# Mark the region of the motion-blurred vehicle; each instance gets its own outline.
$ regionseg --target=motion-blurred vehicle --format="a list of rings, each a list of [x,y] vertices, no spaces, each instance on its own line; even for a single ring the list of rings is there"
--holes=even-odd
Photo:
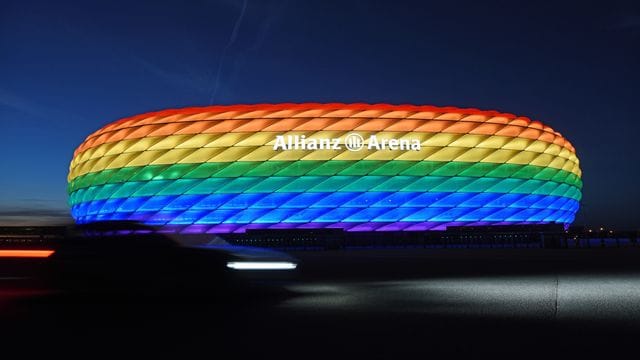
[[[50,281],[56,288],[68,292],[106,292],[157,293],[172,295],[215,293],[255,285],[272,284],[291,279],[298,261],[287,254],[272,250],[231,245],[216,237],[210,243],[197,245],[183,245],[166,233],[152,227],[130,222],[110,221],[74,227],[68,236],[63,239],[50,258]]]

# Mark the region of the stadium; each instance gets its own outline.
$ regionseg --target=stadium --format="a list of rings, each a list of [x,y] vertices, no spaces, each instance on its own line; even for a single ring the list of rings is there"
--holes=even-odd
[[[242,233],[254,229],[341,229],[347,232],[444,230],[448,227],[467,226],[561,224],[566,227],[573,222],[581,200],[581,171],[574,147],[559,133],[538,121],[507,113],[450,107],[375,104],[306,103],[215,106],[167,110],[128,117],[107,125],[92,134],[75,150],[68,175],[68,190],[72,216],[77,223],[113,220],[131,220],[179,229],[183,233]]]

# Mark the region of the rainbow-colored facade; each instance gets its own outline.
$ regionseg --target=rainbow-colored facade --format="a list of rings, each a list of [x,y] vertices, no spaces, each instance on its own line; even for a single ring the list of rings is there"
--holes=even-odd
[[[574,148],[561,134],[537,121],[505,113],[448,107],[402,105],[322,104],[295,104],[217,106],[169,110],[129,117],[112,123],[91,134],[75,151],[68,178],[72,215],[78,224],[106,220],[135,220],[147,223],[174,227],[184,232],[242,232],[251,228],[342,228],[349,231],[440,230],[452,225],[483,225],[557,223],[568,225],[573,221],[581,198],[581,172]],[[364,140],[355,146],[348,138]]]

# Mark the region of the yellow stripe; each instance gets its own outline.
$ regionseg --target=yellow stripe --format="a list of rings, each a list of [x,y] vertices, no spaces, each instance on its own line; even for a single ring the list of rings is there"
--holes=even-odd
[[[72,160],[71,167],[73,168],[84,162],[104,156],[117,154],[150,150],[191,149],[218,147],[248,147],[273,146],[277,133],[271,132],[250,133],[203,134],[193,135],[174,135],[158,137],[147,137],[140,139],[123,140],[115,143],[107,143],[87,150],[81,153]],[[419,140],[422,147],[445,146],[450,146],[466,148],[525,150],[537,153],[545,153],[559,156],[574,162],[578,161],[576,154],[565,148],[555,144],[538,140],[492,135],[437,133],[376,132],[357,132],[367,139],[374,133],[379,139],[396,139]],[[342,131],[328,131],[308,132],[292,131],[281,135],[304,135],[309,139],[340,138],[349,132]]]
[[[448,146],[423,146],[420,151],[402,150],[393,151],[389,150],[382,151],[365,149],[358,151],[338,150],[294,151],[273,150],[271,145],[256,147],[246,147],[234,146],[226,148],[185,149],[151,150],[112,155],[107,155],[103,157],[89,160],[71,167],[69,178],[71,180],[78,176],[107,169],[113,169],[131,166],[136,166],[184,163],[251,161],[258,161],[279,160],[283,161],[306,160],[408,160],[485,162],[496,163],[528,164],[561,169],[568,171],[580,176],[579,162],[552,154],[533,152],[525,150],[472,148]]]

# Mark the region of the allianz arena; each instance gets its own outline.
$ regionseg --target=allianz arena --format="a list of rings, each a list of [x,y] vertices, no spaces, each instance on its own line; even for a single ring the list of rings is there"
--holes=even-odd
[[[448,226],[562,223],[566,226],[573,222],[581,197],[581,172],[574,148],[561,134],[540,122],[506,113],[449,107],[375,104],[309,104],[286,104],[217,106],[167,110],[128,117],[107,125],[92,134],[75,150],[68,177],[68,189],[72,215],[78,223],[112,220],[131,220],[177,228],[183,232],[240,233],[250,229],[339,228],[349,231],[398,231],[443,230]]]

